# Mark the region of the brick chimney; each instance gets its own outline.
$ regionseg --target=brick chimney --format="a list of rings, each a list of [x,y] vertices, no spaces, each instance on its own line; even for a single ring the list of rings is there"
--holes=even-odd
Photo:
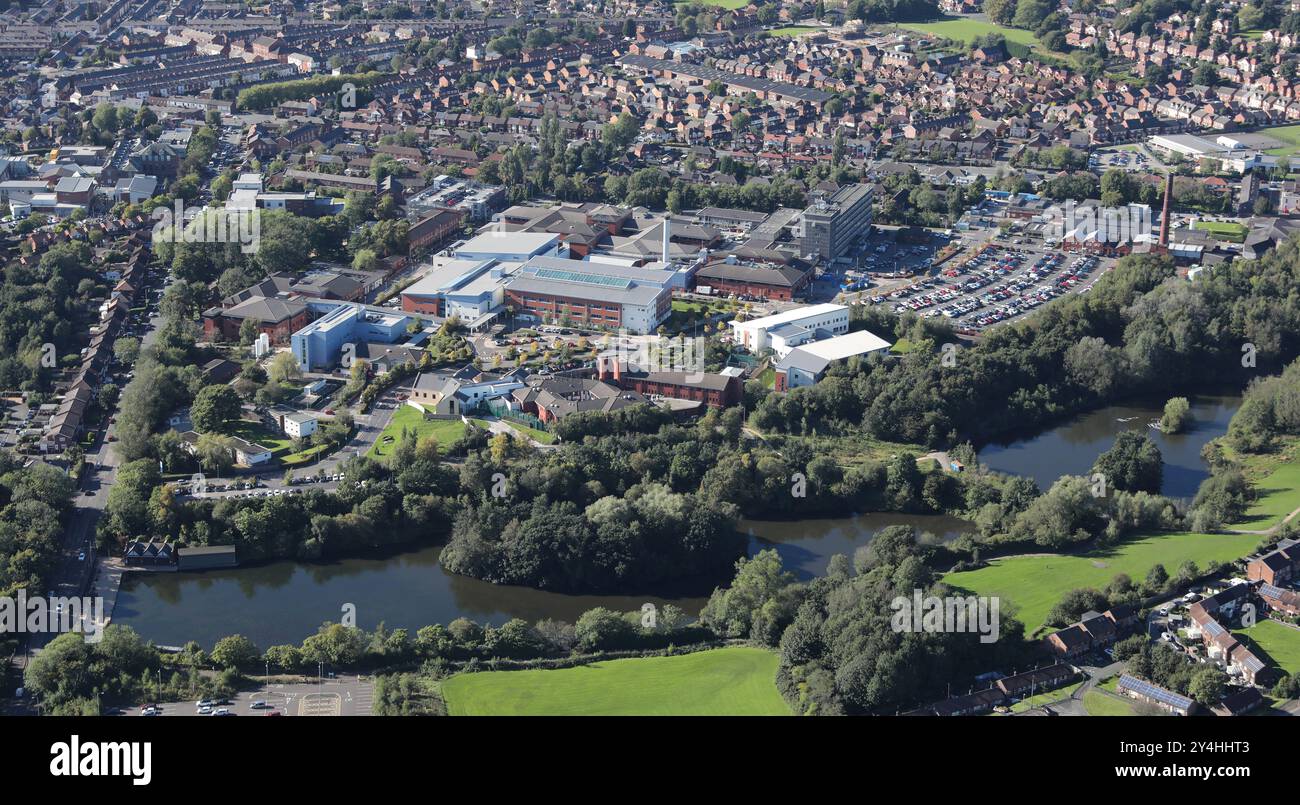
[[[1171,222],[1170,218],[1171,214],[1171,202],[1174,184],[1172,172],[1167,172],[1166,177],[1165,190],[1162,211],[1162,219],[1159,240],[1159,244],[1161,252],[1167,252],[1168,246],[1169,233]]]

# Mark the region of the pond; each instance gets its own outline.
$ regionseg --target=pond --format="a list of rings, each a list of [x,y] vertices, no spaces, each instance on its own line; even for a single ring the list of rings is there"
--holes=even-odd
[[[388,628],[415,628],[465,617],[478,622],[500,624],[515,616],[531,622],[548,618],[574,622],[583,611],[600,606],[622,611],[639,610],[644,603],[675,604],[694,617],[705,603],[706,597],[573,595],[515,586],[497,585],[444,571],[437,561],[442,547],[434,546],[376,558],[357,558],[318,563],[277,562],[251,567],[195,573],[128,573],[118,597],[112,621],[129,626],[161,645],[180,645],[192,639],[209,648],[218,638],[235,633],[246,635],[262,648],[279,643],[299,643],[326,621],[338,621],[346,604],[354,604],[358,625],[371,630],[382,621]],[[967,526],[959,519],[947,517],[870,514],[861,516],[788,522],[744,521],[739,526],[749,537],[749,554],[774,547],[796,575],[805,580],[824,573],[830,557],[837,552],[850,555],[886,525],[910,524],[944,539],[955,537]]]
[[[1226,433],[1229,421],[1241,404],[1241,395],[1205,395],[1191,398],[1192,425],[1185,432],[1169,436],[1148,425],[1162,416],[1164,401],[1139,402],[1110,406],[1079,416],[1036,435],[1001,445],[988,445],[978,453],[980,462],[995,471],[1032,477],[1045,492],[1062,475],[1088,475],[1098,456],[1112,446],[1117,435],[1124,430],[1136,430],[1149,434],[1159,448],[1164,461],[1162,494],[1178,498],[1191,498],[1210,471],[1199,455],[1205,444]]]

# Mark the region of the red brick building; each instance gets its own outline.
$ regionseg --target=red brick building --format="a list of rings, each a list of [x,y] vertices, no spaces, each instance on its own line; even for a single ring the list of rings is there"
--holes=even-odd
[[[636,370],[629,371],[615,358],[597,358],[598,379],[625,389],[635,391],[647,397],[658,396],[701,402],[712,407],[720,408],[738,404],[742,400],[743,388],[739,377],[726,375],[686,371],[648,372]]]
[[[1300,564],[1300,543],[1290,539],[1279,542],[1278,547],[1263,556],[1253,559],[1247,564],[1247,578],[1252,581],[1262,581],[1273,586],[1284,587],[1294,578],[1297,565]]]
[[[268,335],[272,343],[280,344],[287,343],[292,333],[305,326],[315,318],[310,308],[301,302],[261,297],[255,297],[226,308],[212,308],[203,313],[204,338],[208,340],[238,340],[243,322],[250,319],[256,323],[257,331]]]
[[[439,209],[419,221],[410,228],[408,235],[411,248],[422,248],[441,241],[449,237],[461,229],[465,216],[463,211],[452,209]]]
[[[789,301],[804,291],[812,281],[812,271],[793,266],[773,266],[737,263],[730,263],[723,260],[706,265],[697,271],[694,279],[695,287],[706,286],[717,292],[757,297],[763,299]]]

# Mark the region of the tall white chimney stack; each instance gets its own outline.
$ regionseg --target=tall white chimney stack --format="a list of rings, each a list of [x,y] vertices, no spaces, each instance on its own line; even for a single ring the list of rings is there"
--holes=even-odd
[[[670,262],[671,220],[665,217],[662,227],[662,259],[665,263]]]

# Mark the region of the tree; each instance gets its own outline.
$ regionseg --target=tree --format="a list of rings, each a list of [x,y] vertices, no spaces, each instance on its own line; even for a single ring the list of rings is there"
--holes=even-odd
[[[1099,473],[1104,476],[1108,487],[1132,492],[1144,491],[1156,494],[1160,493],[1163,476],[1163,461],[1158,447],[1145,433],[1129,430],[1120,433],[1111,449],[1101,454],[1092,468],[1094,474]]]
[[[1034,31],[1052,11],[1052,7],[1044,0],[1018,0],[1015,4],[1015,12],[1011,23],[1016,27]]]
[[[125,337],[114,340],[113,349],[115,359],[123,365],[133,365],[139,357],[140,349],[140,342],[138,338]]]
[[[379,257],[373,249],[365,248],[357,251],[354,256],[352,265],[354,269],[365,271],[373,270],[378,265]]]
[[[1017,0],[985,0],[983,7],[985,14],[994,22],[1003,25],[1010,25],[1017,10]]]
[[[1175,397],[1168,400],[1165,406],[1163,415],[1160,421],[1161,431],[1167,434],[1176,434],[1185,430],[1191,421],[1189,400],[1184,397]]]
[[[586,652],[631,648],[635,639],[635,629],[620,613],[601,607],[597,607],[583,613],[575,625],[575,635],[579,650]]]
[[[195,445],[195,454],[203,471],[215,476],[224,475],[234,464],[235,458],[233,448],[228,438],[212,434],[202,434]]]
[[[261,657],[261,653],[251,640],[241,635],[236,634],[222,638],[215,645],[210,655],[213,662],[226,668],[235,669],[246,668],[257,662]]]
[[[232,387],[224,384],[213,384],[205,387],[200,391],[190,409],[190,417],[196,431],[203,433],[221,432],[228,421],[239,418],[242,408],[242,403],[238,394]]]
[[[1087,588],[1080,588],[1068,592],[1050,611],[1045,621],[1048,626],[1063,627],[1078,621],[1085,612],[1092,611],[1102,611],[1109,608],[1109,603],[1105,595],[1095,589]]]
[[[1145,579],[1144,584],[1146,591],[1150,594],[1156,594],[1164,591],[1169,581],[1169,577],[1164,565],[1157,562],[1149,571]]]
[[[794,573],[784,570],[780,556],[775,550],[762,550],[753,559],[741,558],[736,563],[737,573],[730,587],[716,589],[700,614],[701,622],[721,635],[736,638],[752,638],[775,646],[785,628],[793,619],[801,597],[793,586],[795,579]]]
[[[239,331],[239,339],[241,344],[246,346],[252,344],[258,337],[261,331],[259,322],[255,319],[250,317],[244,319],[241,323]]]
[[[1188,685],[1188,695],[1204,707],[1210,707],[1218,703],[1227,681],[1227,675],[1215,665],[1206,665],[1197,670],[1192,677]]]
[[[301,368],[297,359],[291,351],[278,352],[270,363],[268,369],[268,376],[271,381],[277,383],[284,383],[301,377],[302,373]]]

